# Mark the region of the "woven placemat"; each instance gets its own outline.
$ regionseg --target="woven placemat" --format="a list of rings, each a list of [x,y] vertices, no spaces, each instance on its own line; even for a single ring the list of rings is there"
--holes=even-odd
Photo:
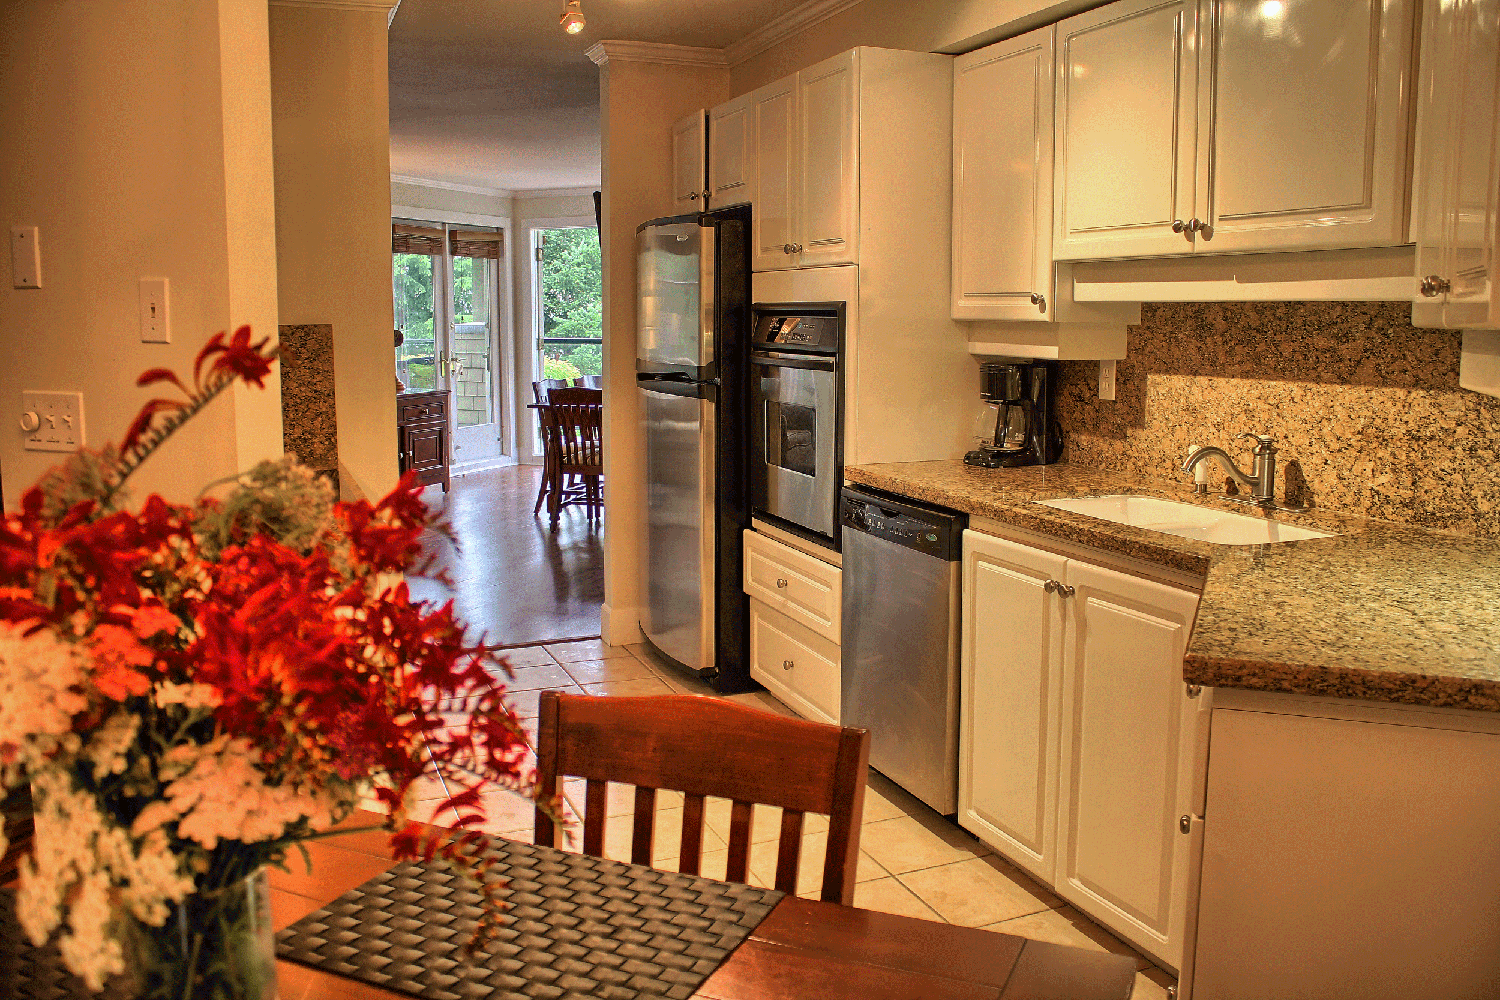
[[[490,837],[495,874],[509,880],[503,895],[509,907],[497,940],[472,957],[463,952],[481,911],[482,899],[465,878],[441,862],[399,864],[281,932],[277,939],[279,957],[425,1000],[627,1000],[639,997],[688,998],[781,899],[781,892],[641,867]]]
[[[55,944],[39,949],[32,946],[21,928],[16,911],[16,891],[0,889],[0,1000],[125,1000],[128,994],[114,985],[102,993],[90,993],[83,982],[67,970]]]

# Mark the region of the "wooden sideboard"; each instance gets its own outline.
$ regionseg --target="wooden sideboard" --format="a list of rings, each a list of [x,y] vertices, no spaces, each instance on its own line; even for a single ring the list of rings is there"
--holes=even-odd
[[[448,390],[403,392],[397,395],[398,421],[397,425],[399,470],[402,474],[414,469],[422,486],[441,483],[445,493],[450,487],[451,446],[449,417],[450,395]]]

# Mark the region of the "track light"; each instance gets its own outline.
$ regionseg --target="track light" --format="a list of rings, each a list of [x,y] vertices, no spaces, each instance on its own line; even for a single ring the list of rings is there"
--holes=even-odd
[[[581,9],[581,0],[566,0],[566,8],[560,19],[560,24],[568,34],[578,34],[584,29],[586,22],[585,17]]]

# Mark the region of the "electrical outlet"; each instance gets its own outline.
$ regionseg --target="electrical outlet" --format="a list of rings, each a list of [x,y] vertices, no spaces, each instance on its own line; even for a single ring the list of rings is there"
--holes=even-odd
[[[1098,397],[1102,400],[1115,400],[1115,392],[1116,362],[1112,360],[1102,360],[1099,362]]]
[[[71,452],[85,445],[85,431],[82,393],[73,392],[47,392],[25,391],[23,395],[23,411],[19,426],[26,435],[24,450],[41,451]]]
[[[142,342],[153,343],[170,343],[169,281],[165,278],[141,278],[139,284],[139,300],[141,335]]]
[[[13,282],[15,288],[41,288],[41,265],[38,227],[12,226],[11,231]]]

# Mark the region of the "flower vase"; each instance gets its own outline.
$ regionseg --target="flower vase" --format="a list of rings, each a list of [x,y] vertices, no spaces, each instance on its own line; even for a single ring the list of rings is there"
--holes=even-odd
[[[139,1000],[276,1000],[275,949],[267,874],[264,868],[221,889],[195,893],[172,907],[164,926],[155,927],[127,917],[126,946],[130,988]]]

